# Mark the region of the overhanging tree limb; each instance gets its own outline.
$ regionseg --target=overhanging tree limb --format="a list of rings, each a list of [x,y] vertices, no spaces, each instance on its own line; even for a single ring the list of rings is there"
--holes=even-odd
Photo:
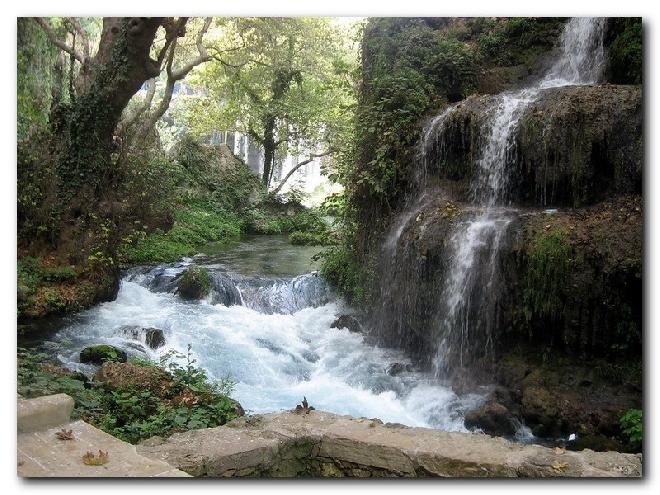
[[[203,43],[203,38],[210,26],[212,21],[212,17],[207,17],[201,29],[197,34],[195,43],[198,51],[198,56],[190,62],[178,69],[174,68],[175,51],[177,46],[177,37],[174,37],[170,45],[165,64],[165,69],[167,76],[164,94],[158,105],[154,111],[149,113],[145,121],[137,133],[138,138],[146,136],[168,109],[172,99],[175,85],[177,81],[183,80],[193,68],[211,59]],[[178,32],[180,33],[185,23],[180,21]],[[187,18],[182,18],[187,22]]]
[[[329,150],[319,154],[313,154],[307,159],[295,165],[280,182],[276,188],[270,192],[274,195],[278,194],[279,192],[290,177],[298,170],[303,166],[314,161],[315,159],[332,154],[335,150]]]

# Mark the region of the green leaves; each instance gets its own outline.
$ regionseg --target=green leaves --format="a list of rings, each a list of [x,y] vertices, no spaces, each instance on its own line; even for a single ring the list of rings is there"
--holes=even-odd
[[[620,417],[620,424],[624,437],[626,437],[632,449],[636,451],[641,451],[643,438],[643,417],[642,410],[638,409],[630,409]]]
[[[210,381],[203,369],[197,368],[189,345],[187,354],[172,352],[166,356],[160,365],[143,360],[132,360],[133,365],[162,368],[168,372],[168,382],[162,393],[155,393],[140,387],[109,388],[98,382],[91,388],[86,388],[84,382],[62,368],[48,363],[47,355],[19,349],[18,364],[18,392],[25,397],[66,393],[75,399],[74,417],[80,417],[122,440],[135,443],[154,435],[168,435],[176,431],[219,426],[236,417],[240,411],[240,405],[228,396],[233,391],[233,382],[228,379],[217,381]]]

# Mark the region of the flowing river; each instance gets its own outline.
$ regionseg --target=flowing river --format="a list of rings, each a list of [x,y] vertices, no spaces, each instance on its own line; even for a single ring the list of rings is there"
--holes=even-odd
[[[58,330],[42,347],[56,356],[65,366],[91,374],[95,368],[79,362],[79,351],[89,345],[108,343],[126,350],[130,356],[139,356],[157,360],[171,349],[185,353],[189,343],[197,363],[214,379],[230,378],[236,383],[233,395],[250,414],[291,409],[306,396],[310,404],[320,410],[366,417],[413,426],[424,426],[462,432],[464,411],[476,407],[484,396],[475,394],[460,397],[431,374],[411,369],[391,376],[386,370],[394,363],[411,364],[401,351],[380,347],[370,342],[368,335],[330,326],[338,316],[352,312],[340,299],[333,295],[317,272],[312,257],[320,249],[290,245],[285,236],[252,236],[229,245],[210,245],[199,254],[176,263],[131,269],[124,275],[117,299],[97,306],[60,323]],[[210,295],[203,301],[186,302],[175,294],[177,276],[190,265],[207,267],[212,277],[213,287]],[[163,330],[167,344],[157,350],[150,349],[144,342],[133,339],[125,329],[131,326],[154,327]]]

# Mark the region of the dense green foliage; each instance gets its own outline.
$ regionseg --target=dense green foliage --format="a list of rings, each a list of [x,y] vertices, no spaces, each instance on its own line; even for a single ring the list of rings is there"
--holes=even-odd
[[[182,256],[194,254],[207,243],[236,239],[243,233],[279,234],[297,231],[312,232],[325,227],[317,211],[304,208],[295,200],[272,198],[254,173],[241,161],[234,157],[226,147],[203,144],[190,136],[184,136],[173,148],[168,155],[151,162],[155,174],[161,174],[145,190],[150,190],[155,183],[161,185],[157,201],[159,205],[173,217],[173,225],[149,230],[137,230],[137,235],[128,237],[120,250],[122,263],[147,263],[176,260]]]
[[[186,356],[168,354],[159,364],[143,360],[134,360],[132,364],[146,369],[145,376],[155,375],[164,377],[160,382],[163,391],[136,384],[129,386],[111,387],[101,383],[93,382],[91,387],[86,384],[84,376],[70,372],[50,362],[47,355],[18,350],[18,392],[26,398],[65,392],[75,399],[73,417],[83,419],[114,436],[133,444],[154,435],[167,436],[175,432],[221,425],[234,418],[240,413],[240,406],[229,396],[233,386],[232,381],[212,382],[204,371],[196,367],[189,348]],[[172,358],[185,360],[185,364],[180,364]]]
[[[643,419],[642,410],[638,409],[629,409],[620,419],[620,424],[623,435],[627,438],[630,448],[634,451],[640,452],[642,448],[643,436]]]
[[[199,72],[196,82],[204,88],[206,96],[191,101],[186,119],[193,131],[199,135],[208,135],[216,129],[237,129],[264,149],[264,184],[270,184],[277,162],[288,154],[305,155],[312,153],[326,153],[345,133],[353,98],[348,76],[352,61],[342,32],[326,18],[308,17],[271,18],[222,18],[212,47],[221,63],[208,64]]]
[[[642,18],[618,18],[611,21],[611,30],[614,34],[613,40],[609,50],[609,69],[611,73],[611,79],[613,83],[624,84],[641,84],[643,76]]]
[[[55,60],[57,56],[57,50],[47,39],[46,35],[40,27],[29,18],[18,18],[17,37],[17,138],[20,143],[37,133],[46,129],[49,121],[50,106],[53,95],[51,91],[55,75]]]

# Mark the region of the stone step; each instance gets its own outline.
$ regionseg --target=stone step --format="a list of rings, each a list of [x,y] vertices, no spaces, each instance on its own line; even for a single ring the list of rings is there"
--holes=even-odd
[[[57,395],[44,396],[32,399],[25,399],[19,398],[17,404],[17,426],[18,432],[29,432],[43,430],[55,426],[68,423],[74,407],[74,400],[69,396],[65,394],[55,394]]]

